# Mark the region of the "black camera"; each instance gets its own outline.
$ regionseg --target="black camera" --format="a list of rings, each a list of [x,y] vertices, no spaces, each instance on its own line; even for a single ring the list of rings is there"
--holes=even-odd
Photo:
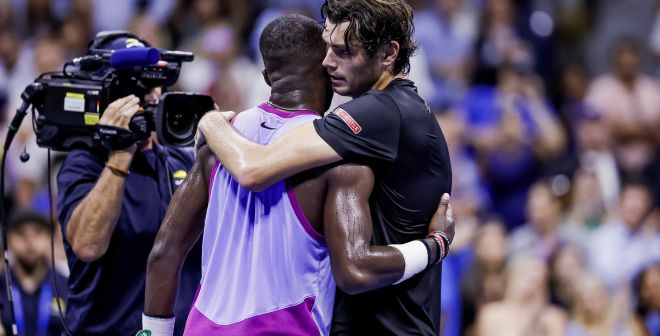
[[[173,146],[189,146],[193,144],[198,122],[206,112],[214,109],[215,104],[211,96],[182,92],[171,92],[164,94],[161,98],[157,107],[156,118],[156,129],[159,141],[161,144]]]
[[[97,147],[100,141],[97,124],[105,108],[114,100],[132,94],[141,99],[154,88],[159,87],[166,89],[177,81],[182,63],[193,61],[194,55],[190,52],[174,51],[152,48],[147,43],[131,33],[123,31],[100,32],[90,44],[87,55],[75,59],[65,64],[61,72],[41,74],[23,93],[24,105],[30,104],[39,112],[35,116],[35,122],[38,146],[64,151],[79,147]],[[178,110],[173,112],[179,117],[171,117],[168,109],[156,114],[156,106],[146,104],[142,101],[143,110],[134,116],[130,124],[130,130],[139,139],[146,139],[152,131],[157,131],[156,125],[167,125],[168,120],[182,121],[189,116],[183,116],[187,111]],[[163,132],[175,132],[175,134],[159,134],[160,138],[175,139],[185,132],[181,127],[183,123],[157,129]],[[196,124],[185,123],[189,133],[194,133]]]

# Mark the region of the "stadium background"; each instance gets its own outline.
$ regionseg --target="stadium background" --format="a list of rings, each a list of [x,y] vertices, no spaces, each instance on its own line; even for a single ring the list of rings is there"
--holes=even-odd
[[[473,334],[478,321],[496,318],[502,327],[521,319],[531,326],[544,309],[557,309],[566,335],[607,335],[637,335],[644,323],[651,334],[660,334],[660,283],[658,267],[660,258],[660,146],[660,67],[660,0],[409,0],[415,11],[415,38],[422,48],[412,61],[411,77],[439,120],[450,147],[454,176],[452,201],[457,219],[457,235],[443,269],[443,335]],[[157,47],[195,51],[195,62],[183,66],[177,89],[211,94],[222,109],[239,111],[262,102],[270,92],[262,79],[257,43],[261,29],[272,19],[286,13],[303,13],[320,21],[320,0],[257,1],[201,0],[0,0],[0,121],[3,139],[7,124],[19,103],[20,91],[40,73],[59,70],[64,62],[85,52],[88,41],[100,30],[129,29]],[[48,215],[46,150],[37,148],[31,126],[25,122],[8,156],[6,202],[10,211],[27,208]],[[56,256],[60,272],[68,272],[59,235]],[[26,147],[32,158],[28,163],[21,163],[18,156]],[[53,155],[53,180],[63,153]],[[652,269],[643,277],[637,277],[642,269]],[[346,100],[337,96],[334,105]]]

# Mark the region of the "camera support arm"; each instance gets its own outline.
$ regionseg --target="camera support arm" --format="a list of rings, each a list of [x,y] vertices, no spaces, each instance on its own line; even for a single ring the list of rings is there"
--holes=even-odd
[[[24,118],[27,114],[28,109],[32,103],[35,96],[41,92],[42,92],[43,88],[42,84],[38,83],[30,83],[24,90],[21,95],[23,101],[20,107],[16,109],[16,113],[13,118],[8,127],[8,131],[4,145],[4,151],[6,154]]]
[[[28,109],[32,103],[35,95],[41,92],[43,88],[41,84],[37,83],[32,83],[26,87],[21,96],[23,101],[21,105],[16,111],[16,113],[9,125],[3,148],[3,152],[0,167],[0,173],[2,173],[0,180],[0,193],[4,193],[4,184],[5,175],[4,171],[7,154],[11,144],[23,120],[27,114]],[[18,335],[18,330],[15,317],[13,295],[11,281],[11,270],[9,266],[7,241],[6,216],[4,205],[4,201],[0,201],[0,222],[2,229],[2,237],[5,272],[5,284],[6,288],[10,314],[10,320],[12,328],[11,335]]]

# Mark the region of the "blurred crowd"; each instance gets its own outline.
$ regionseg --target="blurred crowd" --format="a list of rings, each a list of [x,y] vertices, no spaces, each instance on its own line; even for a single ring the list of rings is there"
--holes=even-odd
[[[415,13],[415,37],[421,49],[412,61],[411,75],[442,127],[450,149],[454,175],[452,201],[457,219],[457,236],[443,267],[443,335],[660,335],[660,18],[660,0],[411,0]],[[321,21],[321,0],[110,0],[0,0],[0,126],[3,140],[7,124],[20,102],[20,92],[40,73],[60,70],[65,61],[85,53],[87,44],[98,31],[124,29],[132,31],[156,47],[194,51],[196,61],[184,65],[176,89],[211,94],[221,109],[240,111],[266,100],[270,90],[263,81],[257,41],[262,28],[271,20],[286,13],[302,13]],[[11,210],[26,209],[49,216],[48,180],[53,178],[64,153],[53,153],[50,177],[46,151],[37,147],[30,122],[26,120],[7,157],[5,202]],[[60,272],[67,272],[59,235],[56,252]],[[18,155],[25,150],[32,156],[28,163],[21,162]],[[347,99],[335,97],[334,107]],[[44,259],[51,254],[42,248]]]

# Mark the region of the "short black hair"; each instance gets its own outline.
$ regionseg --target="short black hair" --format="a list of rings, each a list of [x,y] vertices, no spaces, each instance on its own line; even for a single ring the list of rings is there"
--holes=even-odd
[[[410,59],[416,52],[418,47],[413,38],[414,31],[413,14],[412,8],[403,0],[327,0],[322,7],[322,14],[332,22],[338,24],[344,22],[349,23],[344,36],[348,50],[353,46],[360,46],[365,49],[367,56],[373,57],[383,45],[392,41],[397,41],[400,47],[392,72],[396,75],[400,72],[407,74],[410,69]]]
[[[266,72],[276,71],[288,65],[294,65],[299,66],[307,64],[316,64],[320,65],[325,55],[326,49],[326,45],[322,38],[323,28],[319,23],[306,16],[295,14],[289,14],[276,19],[268,24],[264,29],[260,37],[259,46],[264,62]]]
[[[14,232],[20,229],[24,225],[28,223],[35,223],[39,227],[45,230],[50,230],[50,224],[47,218],[42,214],[32,210],[26,209],[19,209],[14,212],[11,216],[7,226],[7,232]]]

